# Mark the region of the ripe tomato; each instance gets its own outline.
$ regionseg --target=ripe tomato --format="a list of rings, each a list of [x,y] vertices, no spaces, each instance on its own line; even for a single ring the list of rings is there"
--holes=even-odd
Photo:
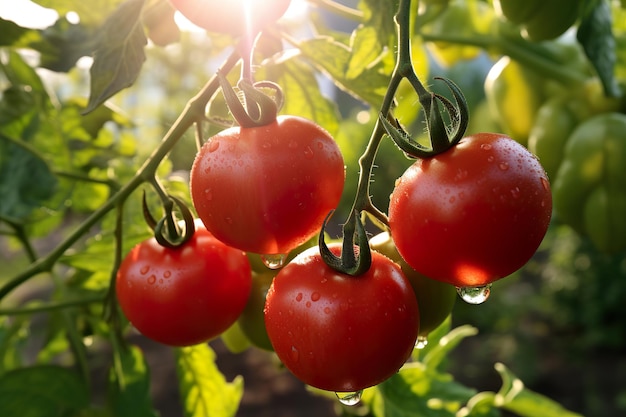
[[[163,247],[153,238],[144,241],[135,246],[122,261],[116,277],[116,293],[121,308],[134,327],[145,336],[161,343],[173,346],[186,346],[201,343],[216,337],[234,323],[244,308],[249,296],[251,287],[251,272],[248,259],[242,251],[227,246],[212,236],[200,223],[196,221],[196,231],[190,240],[180,247],[173,249]]]
[[[279,358],[292,373],[306,384],[329,391],[346,392],[356,391],[378,384],[393,375],[404,363],[411,354],[417,337],[419,318],[417,302],[410,284],[397,264],[379,253],[373,252],[372,266],[365,274],[355,277],[339,273],[329,267],[320,256],[318,247],[314,247],[300,254],[277,274],[268,292],[265,308],[265,323],[270,340]],[[339,254],[340,244],[331,244],[330,248],[335,254]]]
[[[481,133],[462,139],[458,145],[443,153],[428,159],[418,161],[408,168],[398,181],[392,194],[389,209],[389,220],[392,237],[400,254],[414,269],[431,278],[450,283],[458,287],[475,287],[482,286],[509,275],[525,264],[534,253],[545,235],[551,218],[552,200],[549,183],[544,170],[536,158],[520,144],[507,136],[489,133]]]
[[[413,269],[399,254],[391,237],[386,231],[378,234],[370,239],[370,245],[372,249],[388,257],[395,262],[399,264],[404,274],[409,281],[417,298],[419,310],[419,332],[418,337],[421,341],[425,341],[430,332],[442,324],[451,313],[457,297],[457,292],[455,287],[446,283],[431,279]]]
[[[268,125],[250,128],[233,127],[225,130],[210,138],[201,149],[192,166],[190,184],[194,207],[209,231],[216,237],[228,245],[249,252],[264,254],[285,254],[306,241],[319,231],[326,215],[337,206],[342,194],[345,177],[343,159],[336,143],[326,131],[309,120],[294,116],[279,116],[276,121]]]
[[[273,23],[281,17],[289,7],[291,0],[267,0],[263,1],[255,0],[170,0],[173,6],[184,16],[194,24],[208,31],[236,35],[240,35],[247,32],[253,33]]]

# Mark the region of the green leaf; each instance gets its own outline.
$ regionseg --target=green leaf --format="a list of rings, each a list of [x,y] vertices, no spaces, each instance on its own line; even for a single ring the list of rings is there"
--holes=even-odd
[[[230,417],[235,416],[243,393],[243,379],[239,376],[230,383],[226,382],[225,378],[220,372],[215,364],[215,352],[206,344],[177,349],[177,368],[180,384],[181,396],[183,401],[186,417]]]
[[[146,57],[144,49],[147,43],[147,39],[140,21],[140,17],[143,6],[145,0],[126,0],[105,22],[101,29],[94,55],[94,61],[90,71],[91,77],[91,88],[89,102],[85,111],[87,113],[93,110],[105,101],[123,89],[132,85],[138,76]]]
[[[111,368],[109,375],[109,405],[113,413],[117,417],[156,417],[158,414],[153,407],[150,392],[150,375],[148,366],[142,353],[140,348],[136,346],[131,346],[126,350],[119,351],[120,355],[122,371],[121,378],[124,380],[119,380],[115,371]]]
[[[399,0],[361,0],[359,4],[359,9],[364,11],[364,21],[375,29],[380,45],[388,46],[392,47],[395,46],[396,28],[394,17],[398,10]]]
[[[448,355],[461,341],[467,337],[476,335],[478,331],[475,327],[468,325],[463,325],[452,330],[445,336],[443,336],[433,347],[429,342],[429,350],[424,357],[423,362],[425,365],[431,368],[437,368]]]
[[[64,17],[57,20],[53,25],[41,31],[39,40],[30,41],[27,46],[40,52],[40,67],[59,72],[67,72],[74,68],[79,58],[91,55],[94,49],[95,35],[95,31],[89,29],[82,24],[75,24],[71,23]]]
[[[12,21],[3,19],[0,16],[0,33],[2,33],[2,37],[0,37],[0,46],[12,46],[17,43],[21,38],[30,33],[35,33],[36,31],[32,29],[22,27]]]
[[[582,415],[567,410],[563,406],[547,397],[526,388],[523,382],[509,370],[506,366],[501,363],[496,363],[495,368],[501,376],[503,382],[501,390],[497,393],[494,401],[495,405],[509,411],[515,413],[521,417],[582,417]]]
[[[610,5],[607,0],[597,1],[593,8],[586,14],[583,17],[578,29],[577,36],[578,41],[582,46],[588,58],[596,70],[599,77],[602,82],[606,96],[617,97],[620,95],[620,88],[614,76],[614,70],[617,59],[616,52],[616,42],[612,28],[612,18]]]
[[[382,102],[393,66],[393,54],[389,51],[385,54],[372,65],[365,67],[356,78],[353,70],[348,77],[348,67],[353,53],[349,46],[342,44],[329,37],[318,37],[299,43],[301,53],[316,67],[321,71],[327,73],[335,84],[340,88],[359,99],[376,107]]]
[[[89,402],[89,394],[84,383],[74,372],[59,366],[47,365],[16,369],[5,374],[0,379],[0,415],[5,416],[36,417],[67,417],[88,406]]]
[[[435,417],[454,417],[456,412],[475,394],[475,390],[466,387],[454,381],[451,375],[441,373],[418,362],[406,364],[396,375],[377,386],[384,400],[384,417],[420,417],[424,416]]]
[[[46,162],[35,153],[27,147],[19,146],[17,142],[12,141],[0,133],[0,202],[0,215],[16,220],[21,222],[29,216],[31,212],[40,206],[54,194],[57,181]]]
[[[285,99],[281,114],[295,114],[308,119],[313,120],[333,135],[335,134],[339,126],[339,116],[336,104],[325,97],[322,93],[314,73],[309,66],[295,59],[288,59],[277,64],[271,64],[266,67],[267,75],[281,86]]]

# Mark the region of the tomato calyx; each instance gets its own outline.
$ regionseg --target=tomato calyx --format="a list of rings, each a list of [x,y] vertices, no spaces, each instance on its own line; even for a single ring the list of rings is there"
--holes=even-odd
[[[328,220],[333,213],[332,210],[324,221],[319,237],[318,243],[321,257],[327,265],[336,271],[345,274],[353,276],[361,275],[368,271],[372,262],[372,256],[366,231],[362,221],[355,210],[343,227],[343,239],[341,255],[337,256],[331,251],[325,241],[325,228]]]
[[[182,246],[189,241],[195,232],[194,217],[190,210],[183,201],[169,194],[164,204],[165,215],[157,221],[150,212],[147,204],[145,192],[142,201],[143,215],[145,220],[149,227],[153,230],[155,239],[160,245],[167,248],[174,249]],[[176,220],[173,212],[174,206],[178,207],[182,217],[183,228],[181,228],[180,222]]]
[[[237,88],[241,92],[241,96],[238,94],[222,72],[218,71],[217,76],[228,107],[236,122],[243,128],[249,128],[267,125],[275,121],[278,113],[283,103],[283,94],[281,89],[277,84],[270,81],[260,81],[254,83],[246,78],[242,78],[237,84]],[[274,93],[270,96],[264,90],[270,90]]]
[[[426,147],[413,140],[409,134],[401,127],[399,122],[391,123],[384,114],[380,114],[379,118],[386,132],[398,147],[410,157],[425,159],[444,152],[454,146],[463,138],[469,122],[469,111],[467,102],[460,88],[453,82],[446,78],[438,77],[434,78],[445,82],[453,95],[455,103],[440,94],[428,92],[421,83],[415,74],[412,72],[406,77],[418,94],[420,102],[426,115],[427,128],[431,144],[431,148]],[[448,114],[449,122],[447,125],[443,115],[444,111]]]

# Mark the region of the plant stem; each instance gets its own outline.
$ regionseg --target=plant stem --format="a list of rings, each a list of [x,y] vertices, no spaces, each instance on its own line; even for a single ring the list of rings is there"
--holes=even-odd
[[[55,303],[50,303],[42,305],[30,307],[18,307],[14,308],[0,309],[0,316],[7,316],[24,315],[49,312],[73,307],[82,306],[89,304],[101,303],[105,297],[100,295],[98,296],[88,297],[75,300],[71,300]]]
[[[309,2],[319,7],[330,11],[334,14],[345,18],[351,20],[359,22],[363,20],[364,16],[363,12],[349,7],[332,0],[309,0]]]
[[[113,195],[97,210],[86,219],[49,254],[33,263],[29,267],[13,278],[0,288],[0,300],[21,284],[39,273],[50,272],[57,261],[68,249],[84,235],[110,211],[123,201],[141,185],[152,180],[161,162],[188,129],[198,120],[202,120],[207,103],[219,87],[219,81],[214,75],[196,96],[189,101],[178,118],[163,138],[160,144],[148,158],[133,178]],[[236,49],[222,65],[221,71],[228,72],[236,65],[240,58]]]
[[[400,0],[398,11],[395,18],[398,29],[398,54],[395,66],[379,112],[385,117],[389,114],[395,94],[403,78],[415,74],[411,57],[410,12],[411,0]],[[360,172],[355,200],[351,211],[350,218],[363,210],[371,214],[376,219],[386,225],[388,221],[387,216],[372,204],[369,188],[374,163],[379,146],[385,133],[385,129],[378,118],[365,151],[359,159]]]

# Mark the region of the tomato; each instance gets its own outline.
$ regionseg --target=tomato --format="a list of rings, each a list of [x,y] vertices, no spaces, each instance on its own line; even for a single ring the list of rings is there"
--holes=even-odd
[[[170,0],[173,6],[184,16],[194,24],[208,31],[236,35],[240,35],[248,32],[253,33],[273,23],[281,17],[289,7],[291,0],[267,0],[263,1],[229,0],[225,1],[219,0]],[[246,26],[249,18],[250,27]]]
[[[264,254],[285,254],[315,235],[320,229],[326,215],[337,206],[342,194],[345,177],[343,159],[338,146],[331,136],[319,126],[309,120],[294,116],[279,116],[275,122],[265,126],[249,128],[234,127],[225,130],[210,138],[197,155],[190,174],[190,187],[195,209],[209,231],[216,237],[228,245],[249,252]]]
[[[516,61],[511,60],[507,55],[496,62],[487,74],[484,85],[486,98],[492,117],[499,125],[505,133],[524,145],[526,145],[530,131],[534,124],[537,111],[544,100],[545,83],[540,75],[531,68],[525,66]]]
[[[238,320],[239,327],[242,332],[253,345],[262,349],[272,351],[273,349],[266,330],[263,312],[268,291],[277,272],[277,271],[266,270],[266,272],[260,273],[253,273],[252,288],[250,298]]]
[[[509,137],[493,133],[479,133],[462,139],[458,145],[432,158],[419,160],[409,167],[397,182],[391,196],[389,211],[389,221],[392,237],[400,254],[414,269],[431,278],[447,282],[458,287],[480,287],[509,275],[525,264],[534,253],[545,235],[551,218],[552,201],[549,183],[544,170],[536,158],[524,147]]]
[[[426,340],[429,333],[443,323],[450,314],[457,298],[457,292],[455,287],[446,283],[431,279],[416,271],[400,256],[391,237],[386,231],[378,234],[370,239],[370,245],[372,249],[388,257],[395,262],[399,264],[404,274],[409,281],[417,298],[419,310],[419,332],[418,337]]]
[[[605,252],[612,253],[623,251],[626,247],[626,184],[626,115],[620,113],[612,112],[594,116],[581,123],[568,138],[563,155],[563,160],[559,167],[554,182],[554,201],[556,218],[572,227],[581,234],[588,236],[597,248]]]
[[[196,231],[188,242],[175,249],[163,247],[153,238],[144,241],[135,246],[122,261],[116,276],[116,293],[121,308],[128,319],[138,331],[147,337],[161,343],[173,346],[186,346],[201,343],[216,337],[234,323],[244,308],[249,296],[251,287],[251,271],[247,256],[241,251],[227,246],[212,236],[200,223],[196,221]]]
[[[411,286],[398,265],[386,257],[376,252],[372,252],[372,266],[365,274],[355,277],[339,273],[328,266],[320,256],[318,247],[314,247],[300,254],[277,274],[269,290],[265,307],[265,321],[268,335],[278,357],[295,376],[307,384],[320,389],[339,392],[354,392],[379,383],[393,375],[411,355],[417,336],[419,321],[419,313],[416,299]],[[341,244],[330,244],[330,249],[336,254],[340,253]]]

